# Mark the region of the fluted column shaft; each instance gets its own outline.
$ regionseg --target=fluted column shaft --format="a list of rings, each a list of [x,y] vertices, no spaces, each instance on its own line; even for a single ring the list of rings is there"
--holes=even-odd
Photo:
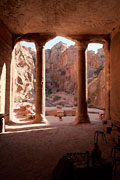
[[[77,98],[78,102],[78,111],[76,119],[76,123],[78,124],[79,123],[88,123],[89,121],[88,113],[87,110],[86,93],[86,65],[85,60],[86,62],[85,57],[85,51],[87,47],[87,44],[84,42],[79,42],[77,43],[78,47],[78,88],[77,92],[78,94]]]

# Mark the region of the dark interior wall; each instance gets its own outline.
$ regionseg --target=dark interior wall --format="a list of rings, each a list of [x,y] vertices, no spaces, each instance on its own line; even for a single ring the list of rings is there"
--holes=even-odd
[[[5,113],[9,114],[10,106],[10,71],[11,65],[12,49],[12,35],[6,27],[1,21],[0,24],[0,76],[1,76],[3,64],[5,63],[6,65],[6,81],[5,96]],[[9,121],[9,116],[7,116],[6,121]]]
[[[117,32],[114,36],[111,41],[110,58],[110,65],[111,69],[110,76],[110,84],[111,88],[110,93],[110,109],[111,119],[113,120],[120,121],[120,32]]]

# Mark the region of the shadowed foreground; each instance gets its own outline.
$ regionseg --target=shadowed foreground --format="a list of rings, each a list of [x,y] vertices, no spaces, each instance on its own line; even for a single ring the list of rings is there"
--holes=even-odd
[[[6,126],[7,132],[3,134],[0,134],[0,180],[47,180],[51,179],[52,172],[58,161],[66,152],[83,152],[87,150],[91,151],[93,148],[94,138],[93,140],[95,130],[102,130],[102,124],[99,119],[98,114],[94,114],[90,113],[91,124],[74,125],[74,117],[63,117],[63,121],[59,121],[58,117],[53,117],[48,116],[47,118],[50,124],[51,125],[43,126],[37,125],[32,128],[27,128],[27,130],[22,128],[22,132],[17,126],[11,127],[13,126]],[[102,152],[102,156],[108,159],[110,158],[110,154],[112,145],[113,145],[110,139],[110,135],[107,135],[108,145],[99,138],[99,142],[100,148]]]

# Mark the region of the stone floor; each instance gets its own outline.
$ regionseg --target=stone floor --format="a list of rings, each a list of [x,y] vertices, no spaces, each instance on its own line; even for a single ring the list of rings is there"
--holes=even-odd
[[[51,178],[52,172],[56,165],[59,159],[67,152],[84,152],[87,150],[91,151],[93,149],[94,139],[94,132],[97,130],[102,130],[102,123],[99,119],[98,114],[94,113],[89,114],[91,122],[90,124],[85,124],[75,125],[74,122],[75,117],[69,116],[71,117],[64,117],[61,122],[58,117],[49,116],[47,117],[49,125],[38,124],[34,125],[27,124],[22,125],[18,124],[8,125],[6,127],[6,132],[1,134],[0,135],[0,180],[50,180]],[[111,138],[109,134],[107,134],[107,138],[108,142],[107,144],[99,137],[99,146],[102,152],[102,157],[111,160],[110,155],[111,149],[113,145]]]

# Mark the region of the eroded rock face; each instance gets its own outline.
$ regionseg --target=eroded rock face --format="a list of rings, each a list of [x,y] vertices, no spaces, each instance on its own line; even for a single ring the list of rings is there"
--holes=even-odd
[[[105,70],[103,69],[95,79],[89,83],[88,88],[88,96],[89,100],[91,103],[92,104],[97,107],[103,109],[105,108]]]
[[[45,50],[46,62],[46,106],[54,106],[58,105],[67,106],[73,106],[77,105],[77,75],[78,67],[77,63],[78,53],[77,48],[74,44],[74,46],[67,47],[67,45],[59,41],[51,50],[49,49]],[[35,52],[31,48],[27,48],[18,44],[17,44],[13,52],[13,56],[15,63],[15,90],[16,94],[15,97],[15,101],[19,101],[32,100],[35,102],[35,71],[36,61]],[[96,55],[94,51],[87,51],[88,75],[88,82],[90,83],[89,88],[89,96],[93,105],[100,107],[104,107],[104,100],[103,96],[104,92],[104,77],[103,73],[100,73],[104,66],[104,59],[105,59],[103,50],[101,48]]]
[[[64,50],[61,54],[59,48],[57,49],[53,47],[51,50],[46,50],[47,58],[50,57],[46,59],[46,86],[47,102],[47,106],[55,105],[59,104],[67,106],[73,106],[77,104],[77,99],[76,95],[77,87],[77,75],[78,67],[77,63],[78,53],[77,48],[75,45],[68,48],[67,49],[64,43],[63,46],[65,46]],[[88,51],[87,54],[87,65],[88,83],[92,82],[94,79],[98,77],[97,82],[99,78],[98,76],[101,70],[103,69],[105,56],[103,50],[104,49],[99,49],[96,55],[94,51]],[[96,106],[98,101],[96,102],[91,98],[92,103]],[[54,46],[61,47],[61,42],[60,42]],[[91,87],[94,86],[94,82],[93,84],[91,83]],[[54,53],[55,55],[57,54],[56,58],[54,58]],[[97,94],[98,93],[99,87],[96,93]],[[89,94],[90,96],[91,91],[90,90]],[[49,52],[49,56],[48,56],[48,52]],[[104,84],[104,80],[102,83]],[[70,98],[70,103],[69,101]]]
[[[14,100],[18,102],[22,101],[26,101],[32,99],[34,99],[34,90],[35,92],[34,83],[34,78],[35,66],[32,55],[31,55],[29,50],[28,48],[23,46],[18,43],[15,47],[13,51],[12,57],[14,62],[15,62],[14,72],[15,74],[15,83],[14,87],[15,95]]]
[[[97,77],[99,73],[103,68],[104,67],[105,55],[103,49],[101,48],[102,49],[98,49],[97,53],[95,55],[95,52],[91,50],[92,51],[87,51],[87,68],[88,66],[87,70],[88,78],[88,83],[92,81],[95,77]]]
[[[76,78],[76,65],[73,65],[77,58],[77,50],[76,46],[71,46],[71,48],[68,48],[66,44],[63,44],[62,42],[58,42],[51,50],[51,51],[49,59],[46,59],[47,64],[48,64],[46,67],[46,90],[48,94],[52,91],[56,92],[63,91],[67,93],[72,93],[72,91],[74,91],[75,86],[74,82]],[[73,79],[73,83],[72,81]]]

